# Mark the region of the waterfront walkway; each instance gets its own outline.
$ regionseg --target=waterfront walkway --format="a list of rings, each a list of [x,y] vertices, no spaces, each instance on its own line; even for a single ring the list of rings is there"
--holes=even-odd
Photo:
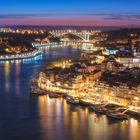
[[[26,59],[34,57],[42,53],[41,52],[39,49],[37,49],[35,50],[34,51],[25,53],[12,55],[0,55],[0,61],[8,60],[21,59]]]

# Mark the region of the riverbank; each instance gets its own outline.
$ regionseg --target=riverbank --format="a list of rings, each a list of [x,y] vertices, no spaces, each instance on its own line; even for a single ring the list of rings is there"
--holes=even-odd
[[[43,94],[35,93],[36,94],[32,93],[32,94],[37,95],[44,95],[48,94],[50,98],[50,95],[52,96],[51,98],[58,98],[62,97],[66,99],[67,101],[67,97],[72,97],[73,99],[77,99],[79,100],[78,103],[80,106],[84,106],[90,108],[90,109],[93,108],[98,107],[97,110],[92,109],[93,111],[98,113],[102,112],[102,114],[104,114],[108,116],[108,111],[113,111],[117,114],[118,113],[122,113],[121,115],[123,115],[127,116],[127,118],[135,117],[138,118],[140,117],[140,111],[139,107],[129,105],[125,105],[120,102],[115,101],[118,99],[119,101],[119,98],[113,99],[114,98],[108,100],[104,97],[103,96],[101,97],[95,95],[86,97],[82,92],[77,95],[78,94],[73,94],[73,91],[69,89],[69,90],[63,88],[57,87],[52,87],[48,86],[45,84],[40,84],[37,79],[36,81],[34,78],[34,82],[32,84],[33,87],[35,85],[36,88],[44,91],[44,93]],[[106,106],[111,106],[111,109],[107,109]],[[72,104],[74,104],[73,102]],[[113,110],[112,109],[113,106]],[[122,112],[123,110],[123,113]]]
[[[25,59],[32,58],[42,53],[41,52],[39,49],[36,49],[34,50],[33,51],[20,54],[10,55],[11,54],[4,55],[0,55],[0,61],[8,60],[21,59]]]
[[[32,58],[40,54],[41,54],[41,50],[36,48],[34,50],[29,52],[18,54],[8,54],[0,55],[0,61],[8,60],[21,59],[25,59]]]
[[[140,120],[132,118],[127,121],[122,121],[114,120],[110,118],[105,115],[101,115],[89,110],[87,107],[78,105],[72,105],[67,103],[66,99],[60,98],[57,99],[53,98],[51,99],[48,95],[42,96],[29,95],[29,86],[31,78],[37,74],[46,64],[58,60],[59,56],[63,56],[64,59],[77,59],[80,55],[81,50],[73,47],[66,46],[64,47],[51,47],[47,49],[44,46],[44,51],[47,50],[47,53],[43,54],[44,58],[39,60],[37,56],[37,62],[34,58],[27,62],[17,61],[10,63],[0,63],[0,109],[1,107],[0,118],[1,123],[0,132],[0,140],[9,139],[17,139],[15,140],[24,139],[32,139],[36,140],[57,139],[59,140],[64,139],[68,140],[75,139],[85,140],[86,139],[100,139],[98,140],[106,139],[106,140],[114,138],[115,139],[139,139],[140,128]],[[134,133],[128,133],[128,130],[133,127]]]

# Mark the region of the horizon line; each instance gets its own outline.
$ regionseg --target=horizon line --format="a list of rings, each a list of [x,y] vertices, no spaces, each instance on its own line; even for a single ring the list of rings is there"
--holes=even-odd
[[[72,24],[74,25],[69,25],[67,24],[63,25],[59,24],[53,25],[47,24],[49,25],[45,24],[47,25],[43,24],[45,25],[39,24],[35,24],[37,25],[31,24],[8,24],[10,25],[7,24],[5,25],[0,25],[0,27],[2,27],[6,26],[4,27],[8,26],[6,27],[11,26],[43,26],[56,27],[54,26],[62,27],[66,27],[64,26],[71,27],[107,27],[122,28],[140,28],[140,25],[123,25],[125,26],[120,25],[116,26],[118,25],[98,25],[100,26],[96,25],[78,25],[74,24],[76,25]]]

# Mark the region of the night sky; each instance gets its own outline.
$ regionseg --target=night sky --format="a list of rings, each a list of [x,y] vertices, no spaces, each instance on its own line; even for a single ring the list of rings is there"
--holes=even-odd
[[[87,25],[102,26],[140,26],[140,0],[0,0],[0,25],[84,25],[89,26]]]

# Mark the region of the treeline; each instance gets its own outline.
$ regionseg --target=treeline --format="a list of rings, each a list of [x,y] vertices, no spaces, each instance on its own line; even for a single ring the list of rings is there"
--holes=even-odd
[[[32,42],[36,41],[34,40],[38,38],[38,39],[43,40],[45,38],[49,38],[49,41],[52,42],[58,42],[59,40],[58,38],[54,37],[47,32],[43,34],[25,34],[9,33],[0,33],[0,38],[6,38],[6,41],[7,39],[9,45],[14,46],[22,46],[26,45],[27,46],[31,46],[31,42]]]
[[[134,28],[132,29],[127,28],[123,29],[115,30],[108,31],[104,31],[103,33],[108,35],[108,39],[111,40],[118,39],[122,39],[129,38],[131,34],[136,34],[136,36],[134,37],[136,37],[140,36],[140,28]]]

